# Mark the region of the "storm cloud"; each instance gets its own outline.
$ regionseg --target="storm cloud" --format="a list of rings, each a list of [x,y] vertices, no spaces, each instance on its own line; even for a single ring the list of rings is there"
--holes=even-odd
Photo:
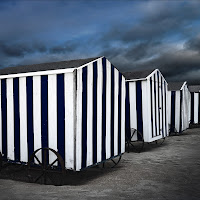
[[[47,1],[4,1],[0,3],[0,22],[1,26],[0,33],[0,67],[15,66],[25,64],[29,64],[98,56],[105,56],[118,68],[123,72],[135,70],[159,68],[169,81],[186,80],[192,84],[200,84],[200,8],[200,2],[196,1],[117,1],[93,1],[89,0],[65,1]]]

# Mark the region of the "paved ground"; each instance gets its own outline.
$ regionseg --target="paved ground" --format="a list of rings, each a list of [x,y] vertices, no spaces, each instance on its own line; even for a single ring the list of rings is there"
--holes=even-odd
[[[80,173],[70,174],[66,174],[65,185],[57,187],[56,186],[27,183],[24,177],[20,175],[15,175],[14,180],[9,179],[8,176],[0,175],[0,200],[13,199],[20,200],[24,199],[28,200],[32,199],[37,200],[44,199],[42,200],[73,199],[128,199],[140,200],[151,199],[160,199],[164,200],[168,199],[187,200],[200,199],[200,129],[190,129],[184,132],[184,135],[169,137],[161,147],[155,144],[146,145],[144,153],[136,153],[132,152],[124,154],[120,164],[115,168],[110,169],[96,168],[92,168]]]

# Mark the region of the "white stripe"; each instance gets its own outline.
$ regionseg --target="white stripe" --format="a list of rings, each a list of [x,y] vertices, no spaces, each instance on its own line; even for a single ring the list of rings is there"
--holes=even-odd
[[[199,94],[198,93],[194,93],[194,123],[198,123],[198,116],[199,102]]]
[[[34,139],[34,151],[42,147],[41,134],[41,76],[33,76],[33,121]],[[37,156],[41,163],[42,161],[42,154],[40,150],[38,153],[37,151]],[[36,159],[35,158],[35,163],[38,163]]]
[[[75,107],[76,103],[75,97],[76,93],[75,86],[76,83],[74,82],[76,81],[74,73],[66,73],[64,78],[65,78],[65,122],[65,165],[67,169],[74,169],[74,162],[75,138]]]
[[[166,104],[165,99],[165,90],[164,81],[162,78],[162,84],[161,82],[162,86],[162,91],[163,105],[163,134],[165,138],[167,134],[166,133],[166,120],[165,116],[166,112],[165,107]]]
[[[119,74],[118,70],[114,69],[114,81],[115,79],[114,84],[114,156],[117,155],[118,155],[118,108],[119,110],[118,104],[119,82]]]
[[[162,120],[163,116],[162,111],[163,110],[162,103],[162,95],[161,86],[162,82],[161,84],[161,77],[159,72],[159,100],[160,106],[159,107],[160,121],[160,130],[159,135],[161,135],[162,137],[163,125]]]
[[[1,97],[2,99],[1,94],[2,94],[1,91],[1,79],[0,82],[0,151],[2,154],[2,114],[1,101]]]
[[[177,131],[178,132],[179,132],[180,126],[180,91],[176,91],[175,98],[175,127]]]
[[[27,108],[26,85],[26,77],[22,77],[20,78],[19,79],[19,92],[20,116],[20,161],[25,162],[29,161],[28,160],[28,153],[27,136]]]
[[[166,102],[166,112],[165,110],[166,114],[166,120],[165,118],[166,122],[166,136],[169,136],[169,125],[168,110],[171,108],[169,107],[168,106],[168,86],[166,80],[165,83],[165,91],[166,99],[165,97],[166,101],[165,104]]]
[[[156,129],[155,122],[156,124],[155,114],[156,110],[155,109],[155,96],[154,87],[156,83],[155,84],[154,76],[152,76],[152,112],[153,112],[152,114],[153,118],[152,123],[153,121],[152,125],[153,123],[153,136],[156,137]]]
[[[136,102],[136,82],[128,82],[129,84],[129,93],[130,109],[130,127],[136,129],[137,129],[137,117]],[[137,141],[137,134],[133,134],[135,135],[133,136],[132,141]]]
[[[101,162],[102,158],[102,95],[103,81],[102,60],[98,60],[97,65],[98,74],[97,77],[97,162]]]
[[[87,166],[92,165],[93,163],[93,66],[91,63],[87,68]]]
[[[58,150],[57,145],[57,75],[48,75],[48,144],[49,148],[51,148],[56,151]],[[49,163],[52,163],[55,159],[56,161],[56,156],[53,152],[49,152]],[[54,164],[57,165],[57,162]]]
[[[125,97],[126,93],[124,92],[126,92],[125,87],[125,79],[122,75],[122,89],[120,90],[122,90],[121,94],[122,92],[121,99],[121,153],[124,153],[125,151]]]
[[[168,116],[168,121],[167,128],[169,129],[170,128],[169,125],[171,125],[171,98],[172,94],[171,91],[167,91],[167,102],[168,100],[167,107],[167,116],[168,114],[167,118]]]
[[[152,137],[151,130],[151,120],[150,103],[150,82],[149,80],[147,81],[143,81],[141,82],[142,96],[142,112],[143,128],[143,134],[144,142],[148,142],[150,141]]]
[[[14,108],[13,91],[13,79],[8,79],[6,80],[7,86],[7,152],[7,158],[11,160],[12,160],[16,159],[14,157]]]
[[[77,110],[76,114],[77,118],[76,137],[76,171],[79,171],[81,169],[82,155],[82,69],[78,69],[77,72]]]
[[[110,158],[111,154],[111,64],[107,59],[106,62],[106,67],[107,65],[106,70],[106,159]]]

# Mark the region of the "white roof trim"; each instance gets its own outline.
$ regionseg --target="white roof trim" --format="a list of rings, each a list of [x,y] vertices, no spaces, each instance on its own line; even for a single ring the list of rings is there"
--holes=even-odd
[[[166,80],[162,74],[159,69],[156,69],[152,71],[146,78],[132,79],[126,80],[126,82],[138,81],[142,80],[140,81],[147,80],[152,76],[152,75],[158,71],[159,71],[159,72],[166,83],[168,85],[167,81]]]
[[[96,60],[100,59],[104,57],[99,57],[101,58],[98,58],[85,64],[75,68],[58,69],[50,70],[43,71],[31,72],[20,73],[16,74],[0,75],[0,79],[14,78],[21,77],[35,76],[44,75],[58,74],[67,73],[74,72],[74,70],[81,68],[82,68],[93,62],[98,61]]]
[[[182,86],[180,90],[183,90],[184,87],[187,83],[187,81],[185,81]]]
[[[146,80],[148,78],[142,78],[138,79],[131,79],[125,81],[127,82],[131,82],[135,81]]]

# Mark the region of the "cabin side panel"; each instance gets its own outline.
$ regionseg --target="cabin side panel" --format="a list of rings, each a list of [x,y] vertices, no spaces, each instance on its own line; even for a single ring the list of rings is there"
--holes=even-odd
[[[105,58],[101,58],[83,68],[79,68],[77,71],[77,108],[76,147],[76,169],[77,171],[93,165],[124,153],[125,149],[125,80],[121,73]]]

